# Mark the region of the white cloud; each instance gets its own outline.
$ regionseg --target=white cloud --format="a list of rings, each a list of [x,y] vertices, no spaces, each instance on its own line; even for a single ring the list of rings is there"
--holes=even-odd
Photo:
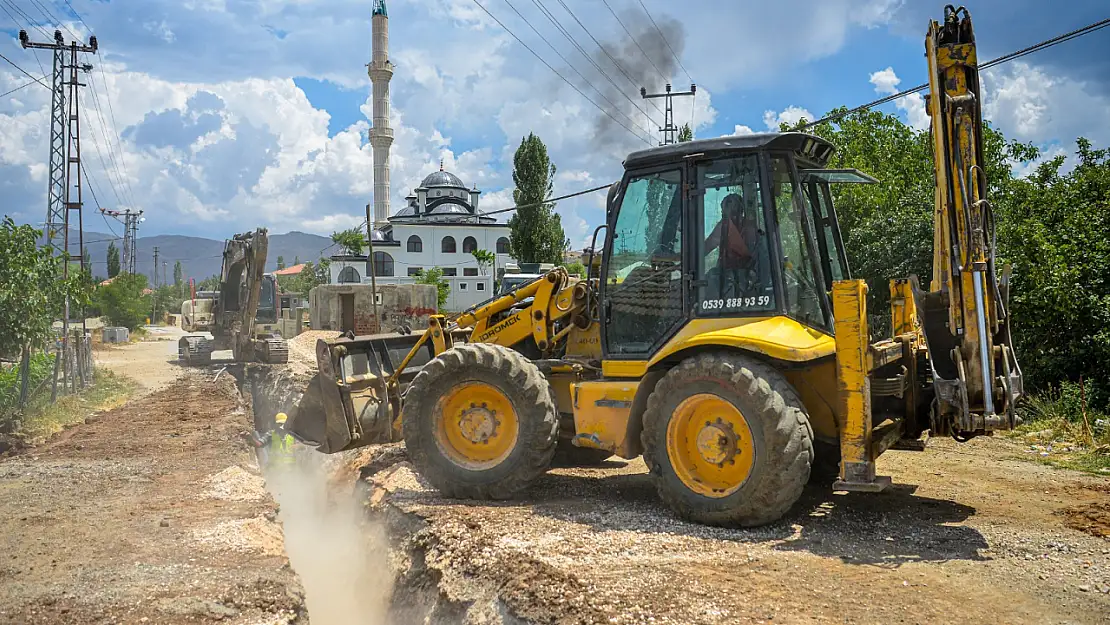
[[[1033,142],[1039,145],[1057,141],[1072,145],[1076,138],[1083,136],[1102,146],[1110,145],[1110,127],[1105,122],[1110,116],[1110,99],[1084,82],[1061,77],[1021,61],[988,70],[983,75],[984,115],[1010,138]]]
[[[804,119],[808,121],[813,121],[817,119],[815,115],[806,109],[801,107],[791,105],[784,110],[778,113],[772,110],[768,110],[764,112],[763,120],[768,130],[777,131],[782,123],[793,125]]]
[[[913,93],[895,100],[895,107],[904,113],[910,126],[920,131],[929,129],[930,124],[930,118],[926,109],[923,96],[919,93]],[[886,69],[875,72],[870,75],[869,80],[874,87],[876,93],[882,95],[896,94],[901,80],[896,74],[892,67],[888,66]]]

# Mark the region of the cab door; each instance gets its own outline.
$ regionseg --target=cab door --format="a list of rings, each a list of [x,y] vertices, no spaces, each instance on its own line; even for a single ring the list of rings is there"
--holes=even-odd
[[[626,178],[621,194],[610,216],[601,285],[603,359],[644,361],[682,326],[689,306],[687,288],[689,281],[684,279],[688,265],[684,235],[689,229],[686,223],[685,164],[677,164],[632,174]]]

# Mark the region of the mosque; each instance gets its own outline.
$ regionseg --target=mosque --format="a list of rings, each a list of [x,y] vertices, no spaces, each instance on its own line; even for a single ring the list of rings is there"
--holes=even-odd
[[[379,284],[411,284],[420,270],[440,268],[451,288],[446,310],[457,312],[491,298],[496,270],[516,261],[509,255],[509,227],[477,211],[480,192],[476,186],[469,189],[460,178],[444,169],[441,161],[439,170],[427,175],[406,199],[406,205],[390,216],[389,154],[394,134],[389,125],[389,84],[394,68],[388,57],[388,15],[384,0],[375,0],[372,16],[372,58],[368,71],[373,87],[373,124],[369,133],[374,158],[373,241],[374,252],[373,267],[375,281]],[[331,257],[332,283],[370,283],[370,262],[367,256],[336,255]],[[472,253],[478,249],[494,253],[494,266],[481,266]]]

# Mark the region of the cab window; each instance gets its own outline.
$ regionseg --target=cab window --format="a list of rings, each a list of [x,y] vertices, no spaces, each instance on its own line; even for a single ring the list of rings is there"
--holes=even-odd
[[[772,311],[776,307],[769,241],[760,181],[759,160],[756,155],[700,163],[697,167],[698,184],[702,230],[699,240],[700,279],[697,306],[698,315],[706,316],[731,315]]]
[[[604,298],[608,311],[605,329],[605,345],[609,354],[647,355],[656,344],[660,343],[683,318],[682,283],[682,173],[675,169],[630,177],[610,230],[610,241],[606,251],[608,260],[605,270]]]
[[[806,214],[809,210],[808,200],[797,185],[790,161],[784,156],[774,156],[772,160],[771,182],[782,249],[782,258],[785,304],[787,314],[812,327],[825,329],[829,327],[822,301],[825,291],[820,285],[815,270],[813,240],[809,222]]]

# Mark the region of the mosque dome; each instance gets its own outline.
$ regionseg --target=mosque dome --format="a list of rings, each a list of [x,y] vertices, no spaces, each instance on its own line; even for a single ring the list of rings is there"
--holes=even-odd
[[[425,177],[421,183],[421,187],[426,188],[449,187],[462,189],[466,189],[466,187],[460,178],[449,172],[441,170],[432,173]]]

